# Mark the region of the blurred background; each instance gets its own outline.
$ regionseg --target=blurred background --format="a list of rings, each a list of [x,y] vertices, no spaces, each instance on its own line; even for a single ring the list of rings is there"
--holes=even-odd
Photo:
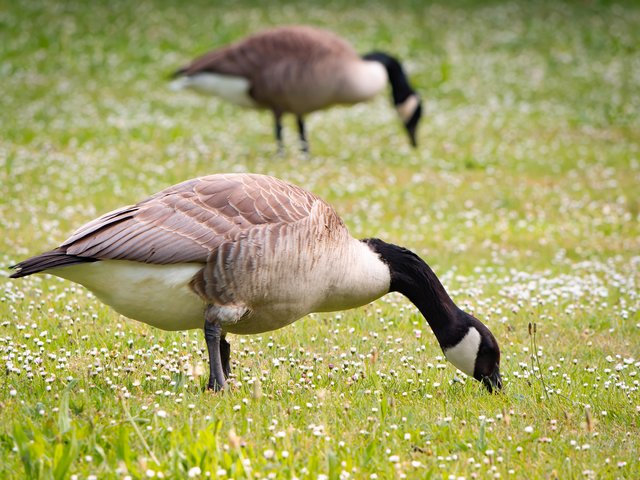
[[[639,11],[634,4],[602,2],[326,2],[321,6],[297,2],[144,2],[73,2],[33,1],[5,4],[0,19],[0,64],[2,83],[0,157],[3,192],[0,209],[6,230],[0,252],[20,256],[61,240],[79,222],[122,203],[129,203],[163,187],[193,176],[226,171],[253,171],[283,176],[337,203],[357,235],[368,234],[360,225],[365,220],[413,244],[473,250],[487,238],[508,250],[533,239],[538,250],[562,238],[565,249],[579,256],[602,249],[619,254],[639,245],[627,234],[628,246],[617,237],[604,241],[613,229],[630,233],[638,213],[638,196],[629,194],[638,182],[639,107]],[[271,114],[241,108],[187,92],[173,93],[167,87],[167,75],[199,54],[269,26],[302,22],[333,30],[347,39],[362,53],[378,48],[400,57],[425,102],[424,121],[419,132],[420,148],[414,152],[406,144],[386,93],[372,102],[311,114],[307,119],[312,155],[308,160],[298,154],[293,118],[285,118],[286,158],[275,158]],[[580,218],[572,231],[565,231],[565,217],[604,209],[617,217],[597,225]],[[438,230],[443,216],[457,224],[470,222],[463,236],[455,228],[441,235]],[[510,215],[526,221],[527,228],[500,227]],[[42,227],[42,222],[53,222],[54,232]],[[588,187],[590,199],[576,191]]]
[[[16,261],[59,245],[76,227],[102,213],[139,200],[173,183],[204,174],[248,171],[275,175],[309,189],[334,204],[355,237],[375,236],[412,248],[432,265],[458,304],[485,320],[503,346],[507,397],[486,400],[497,415],[514,410],[530,417],[499,426],[488,444],[476,420],[486,403],[476,403],[474,389],[456,390],[453,370],[432,370],[427,383],[405,384],[402,375],[416,375],[406,364],[406,352],[414,352],[419,369],[441,354],[434,342],[418,333],[427,328],[410,307],[394,296],[374,307],[337,316],[326,314],[274,333],[275,342],[306,362],[298,347],[329,358],[377,349],[377,364],[364,362],[352,368],[367,370],[367,390],[383,390],[407,408],[396,417],[409,416],[420,429],[441,440],[443,455],[458,452],[451,471],[468,476],[473,463],[489,447],[508,457],[519,444],[541,456],[512,461],[535,476],[569,478],[583,471],[617,476],[616,462],[637,463],[637,376],[625,377],[640,354],[640,268],[640,4],[636,2],[582,1],[329,1],[321,3],[285,1],[3,1],[0,7],[0,264],[4,269]],[[300,155],[293,117],[285,117],[286,155],[276,156],[271,113],[243,109],[213,98],[168,90],[169,74],[198,55],[267,27],[300,22],[334,30],[363,53],[378,49],[398,56],[425,103],[417,151],[410,148],[386,92],[369,103],[317,112],[307,117],[311,156]],[[94,361],[88,350],[95,345],[114,351],[129,351],[108,333],[117,315],[67,283],[45,276],[16,282],[3,279],[1,349],[6,359],[27,330],[73,331],[74,363],[65,366],[72,376],[105,389],[96,405],[113,401],[101,377],[86,377],[85,365]],[[334,410],[313,410],[335,439],[353,433],[349,440],[365,448],[359,429],[369,429],[367,397],[357,397],[343,424],[321,416],[343,411],[338,387],[332,386],[323,395]],[[42,400],[40,390],[22,376],[10,374],[0,388],[4,419],[37,418],[8,394],[11,388],[31,406]],[[529,351],[528,322],[538,322],[549,388],[572,398],[542,407]],[[277,395],[257,407],[266,425],[233,425],[239,434],[250,435],[257,453],[272,446],[266,419],[282,414]],[[132,375],[143,379],[136,402],[152,405],[155,390],[167,387],[162,379],[143,380],[159,353],[136,357]],[[126,321],[122,329],[144,349],[156,341],[170,350],[182,337]],[[338,457],[365,469],[371,464],[391,475],[397,470],[386,461],[386,440],[377,439],[374,448]],[[586,402],[611,415],[599,419],[605,434],[597,438],[584,425]],[[575,469],[563,461],[573,439],[594,446],[575,461]],[[303,426],[299,444],[325,462],[324,450]],[[242,365],[258,377],[271,366],[259,356],[246,355]],[[419,394],[444,399],[442,409],[399,395],[419,386]],[[442,416],[470,422],[456,425],[464,439],[437,429]],[[21,463],[8,436],[3,436],[6,456],[5,473]],[[200,333],[192,331],[187,356],[203,363]],[[264,389],[278,392],[294,375],[283,368]],[[76,466],[71,471],[110,473],[117,463],[113,453],[108,467]],[[215,401],[218,414],[233,424],[233,403]],[[401,371],[391,384],[376,379],[376,371]],[[272,339],[249,337],[250,348],[265,349]],[[391,334],[407,341],[395,352],[384,339]],[[549,424],[546,411],[564,425],[565,439]],[[549,442],[541,443],[523,430],[533,424]],[[390,439],[409,453],[413,447],[398,434]],[[64,337],[44,347],[56,352],[68,345]],[[480,453],[460,447],[478,438]],[[55,372],[55,362],[42,355],[44,368]],[[93,447],[84,447],[82,452],[103,459]],[[114,380],[133,391],[129,377]],[[199,400],[201,393],[193,384],[189,393]],[[324,376],[329,370],[322,361],[317,367]],[[366,332],[384,330],[379,339]],[[352,370],[342,379],[351,386]],[[334,351],[316,338],[333,342]],[[623,447],[612,439],[629,438]],[[447,392],[438,397],[435,383]],[[325,323],[339,322],[330,332]]]

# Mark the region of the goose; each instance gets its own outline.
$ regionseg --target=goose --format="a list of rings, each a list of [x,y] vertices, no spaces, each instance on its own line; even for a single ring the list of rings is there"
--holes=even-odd
[[[279,329],[313,312],[337,311],[365,305],[390,292],[399,292],[407,297],[425,317],[446,357],[455,367],[484,384],[489,391],[502,389],[499,345],[490,330],[476,318],[457,307],[431,268],[412,251],[376,238],[356,239],[350,235],[342,219],[330,205],[317,196],[297,186],[273,177],[248,174],[218,174],[192,179],[168,188],[134,205],[114,210],[82,226],[58,247],[13,265],[12,279],[44,272],[81,284],[94,293],[96,297],[123,316],[169,331],[203,328],[210,365],[208,389],[223,390],[230,374],[230,347],[226,334],[255,334]]]
[[[296,118],[302,150],[308,153],[308,144],[305,131],[304,115],[338,104],[354,104],[371,99],[384,88],[388,81],[391,85],[393,104],[406,129],[412,146],[417,146],[416,132],[422,111],[421,99],[411,86],[400,62],[389,54],[376,51],[360,57],[349,43],[332,32],[309,26],[300,25],[279,27],[262,31],[239,41],[204,54],[173,73],[172,90],[190,89],[203,94],[214,95],[240,106],[272,110],[275,121],[275,134],[279,153],[283,151],[281,117],[286,113],[293,113]]]

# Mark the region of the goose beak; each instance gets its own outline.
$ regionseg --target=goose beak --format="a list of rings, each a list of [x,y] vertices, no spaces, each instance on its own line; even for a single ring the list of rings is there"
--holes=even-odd
[[[499,371],[499,367],[496,367],[492,374],[488,376],[482,377],[482,382],[487,389],[490,393],[497,392],[502,389],[502,379]]]

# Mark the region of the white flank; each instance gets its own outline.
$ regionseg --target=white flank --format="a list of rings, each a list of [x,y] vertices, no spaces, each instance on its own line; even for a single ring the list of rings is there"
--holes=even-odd
[[[234,76],[216,74],[212,73],[199,73],[194,75],[181,77],[177,79],[170,84],[170,88],[174,90],[179,90],[187,88],[203,94],[217,96],[235,104],[246,107],[256,107],[257,105],[253,99],[249,96],[250,82],[246,78]]]
[[[419,103],[419,99],[417,95],[413,94],[408,97],[404,102],[396,106],[396,109],[402,121],[405,123],[409,121],[413,115]]]
[[[464,373],[472,377],[474,373],[477,354],[481,343],[481,336],[476,328],[471,327],[467,333],[459,343],[453,347],[444,350],[445,357],[455,366]]]
[[[83,285],[94,293],[101,301],[115,309],[119,313],[125,316],[165,330],[182,330],[202,328],[204,324],[204,313],[205,303],[189,288],[189,283],[195,274],[201,269],[202,265],[190,263],[163,265],[147,264],[123,260],[107,260],[81,264],[49,270],[47,272]]]

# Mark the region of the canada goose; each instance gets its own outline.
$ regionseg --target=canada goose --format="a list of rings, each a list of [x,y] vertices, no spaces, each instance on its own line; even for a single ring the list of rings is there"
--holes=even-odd
[[[351,237],[343,221],[328,203],[299,187],[272,177],[254,174],[219,174],[189,180],[166,189],[137,204],[112,211],[82,226],[57,248],[13,265],[12,279],[43,271],[82,284],[122,315],[165,330],[204,329],[210,364],[209,389],[222,389],[230,372],[230,344],[224,339],[227,333],[254,334],[281,328],[312,312],[336,311],[362,306],[392,291],[401,292],[414,303],[429,323],[447,359],[463,372],[482,382],[490,391],[501,388],[499,347],[493,335],[483,323],[457,307],[429,266],[412,251],[374,238],[358,240]]]
[[[410,85],[401,64],[389,54],[374,52],[360,57],[349,43],[331,32],[308,26],[286,26],[260,32],[237,42],[205,54],[174,73],[173,90],[189,88],[201,93],[218,96],[238,105],[272,110],[275,120],[275,134],[279,151],[283,151],[281,118],[284,113],[291,113],[296,116],[303,152],[308,150],[303,116],[309,113],[338,104],[353,104],[371,99],[384,88],[388,80],[391,85],[393,103],[407,131],[412,145],[417,146],[416,133],[422,110],[420,98]]]

